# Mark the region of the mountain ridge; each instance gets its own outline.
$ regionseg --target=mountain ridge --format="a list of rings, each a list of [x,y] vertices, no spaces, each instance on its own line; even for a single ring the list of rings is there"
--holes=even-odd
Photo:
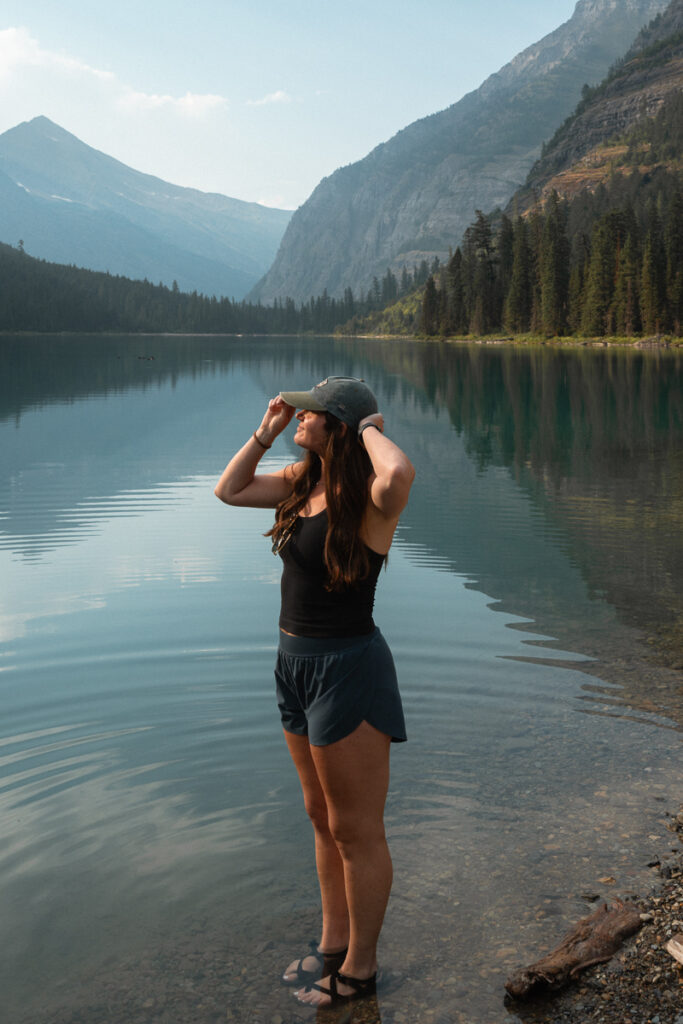
[[[415,122],[372,150],[363,160],[343,167],[321,181],[307,201],[293,214],[273,265],[248,297],[266,302],[289,295],[297,300],[326,291],[339,296],[345,288],[365,289],[390,266],[394,272],[423,258],[446,257],[449,246],[457,243],[475,211],[504,204],[525,179],[545,140],[574,108],[585,80],[600,81],[612,63],[625,52],[642,25],[666,7],[666,0],[579,0],[572,18],[538,42],[525,49],[475,90],[444,110]]]
[[[292,212],[275,210],[225,196],[177,186],[134,169],[90,146],[42,115],[0,134],[0,240],[13,244],[21,237],[28,251],[43,259],[172,284],[175,279],[183,290],[242,297],[271,261]]]
[[[588,90],[577,109],[558,129],[529,173],[526,183],[515,195],[508,208],[524,212],[556,191],[561,197],[570,196],[588,185],[591,174],[595,186],[606,179],[620,158],[618,136],[627,131],[642,117],[654,117],[671,94],[683,91],[683,0],[671,0],[669,7],[641,32],[628,52],[596,89]]]

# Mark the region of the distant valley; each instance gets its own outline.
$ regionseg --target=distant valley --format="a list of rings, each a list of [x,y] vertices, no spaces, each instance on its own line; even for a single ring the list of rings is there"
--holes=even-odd
[[[509,221],[498,238],[501,207],[513,218],[558,193],[561,198],[578,199],[567,228],[572,250],[569,271],[578,273],[574,294],[580,298],[594,224],[623,200],[615,189],[593,201],[589,196],[618,172],[630,175],[628,187],[639,203],[671,203],[680,162],[678,109],[666,105],[665,119],[633,130],[639,118],[649,122],[668,99],[683,91],[681,56],[682,0],[579,0],[573,19],[527,50],[458,104],[409,127],[361,161],[326,178],[295,215],[175,186],[138,172],[89,147],[44,117],[0,135],[0,330],[189,331],[216,333],[329,333],[339,328],[348,332],[480,334],[501,323],[511,255]],[[473,269],[483,251],[490,264],[484,279],[497,282],[489,315],[453,314],[451,299],[451,254],[461,246]],[[524,315],[505,322],[514,331],[537,330],[543,288],[539,277],[526,299]],[[668,293],[641,324],[679,324],[678,300]],[[568,319],[565,299],[558,331],[590,329],[582,313]],[[421,289],[431,276],[433,310],[425,322]],[[599,314],[589,332],[600,336],[617,320]],[[648,229],[643,219],[636,258],[643,260]],[[562,116],[572,94],[580,101],[575,114]],[[533,250],[536,260],[541,244],[539,210]],[[639,333],[641,321],[631,316],[625,334]],[[471,282],[466,289],[470,306],[476,290]],[[267,269],[282,238],[275,262]]]
[[[90,147],[45,117],[38,117],[0,135],[0,241],[16,247],[21,239],[26,252],[39,258],[171,286],[176,282],[179,290],[242,299],[271,264],[292,213],[178,186],[139,172]]]

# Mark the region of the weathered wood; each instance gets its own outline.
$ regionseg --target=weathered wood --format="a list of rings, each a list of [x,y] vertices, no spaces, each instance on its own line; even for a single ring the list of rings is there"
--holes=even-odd
[[[514,973],[507,981],[505,987],[508,993],[515,999],[526,999],[540,991],[559,989],[575,979],[580,972],[595,964],[605,962],[618,950],[624,940],[637,931],[642,923],[639,911],[634,905],[617,901],[610,909],[605,903],[593,913],[580,920],[553,951],[529,966]]]
[[[672,937],[665,947],[668,952],[683,966],[683,934],[678,933]]]

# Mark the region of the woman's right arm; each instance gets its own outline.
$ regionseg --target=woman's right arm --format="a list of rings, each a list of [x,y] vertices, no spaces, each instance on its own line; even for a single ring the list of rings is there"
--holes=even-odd
[[[290,494],[296,474],[295,466],[290,465],[279,471],[269,474],[255,474],[259,461],[276,438],[289,423],[295,411],[293,407],[286,404],[280,397],[272,399],[257,431],[233,457],[223,472],[214,490],[219,499],[229,505],[263,508],[273,508]]]

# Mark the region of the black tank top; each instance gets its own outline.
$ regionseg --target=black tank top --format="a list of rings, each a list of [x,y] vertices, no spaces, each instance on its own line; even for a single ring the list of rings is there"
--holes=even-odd
[[[330,591],[325,588],[327,573],[323,559],[324,546],[328,527],[327,509],[323,509],[319,514],[307,517],[298,516],[291,537],[280,552],[283,563],[281,586],[281,601],[280,628],[295,635],[313,637],[331,637],[364,635],[373,631],[375,627],[372,615],[377,578],[385,557],[369,548],[369,575],[356,584],[341,591]]]

